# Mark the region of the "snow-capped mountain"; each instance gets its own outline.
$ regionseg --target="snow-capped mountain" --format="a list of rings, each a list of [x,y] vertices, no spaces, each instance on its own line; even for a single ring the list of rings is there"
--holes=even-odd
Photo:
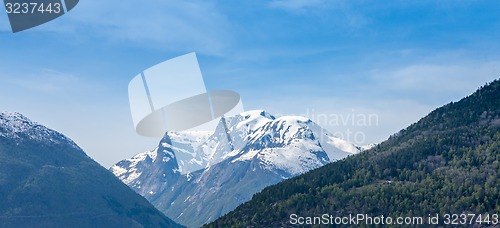
[[[176,155],[179,167],[179,171],[183,174],[189,173],[212,166],[225,159],[229,152],[242,149],[247,143],[246,140],[247,135],[254,132],[257,128],[274,119],[273,116],[262,111],[251,111],[232,117],[222,119],[219,123],[214,132],[191,131],[175,132],[167,132],[166,135],[170,141],[169,146]]]
[[[179,223],[189,226],[198,226],[214,220],[250,199],[252,195],[270,185],[319,167],[331,162],[360,152],[361,148],[334,136],[307,118],[288,116],[277,118],[261,110],[244,112],[232,117],[222,118],[213,134],[194,132],[167,132],[156,149],[139,154],[130,159],[123,160],[109,169],[123,181],[149,200],[158,208]]]
[[[0,112],[0,137],[2,137],[19,140],[29,140],[39,142],[48,142],[58,144],[68,144],[76,149],[81,150],[72,140],[66,137],[58,132],[52,130],[44,126],[30,120],[21,114],[14,112]]]
[[[72,140],[57,132],[30,120],[19,113],[2,112],[0,118],[0,227],[181,227],[168,218],[142,197],[138,195],[88,156]]]

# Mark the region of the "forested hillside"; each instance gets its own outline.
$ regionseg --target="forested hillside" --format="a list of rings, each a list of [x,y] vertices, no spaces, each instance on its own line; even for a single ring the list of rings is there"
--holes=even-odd
[[[500,211],[500,81],[497,80],[480,88],[473,94],[457,102],[453,102],[435,110],[421,120],[396,134],[372,149],[269,187],[254,196],[251,200],[213,223],[208,227],[290,226],[290,214],[296,214],[302,216],[320,216],[326,213],[335,216],[347,216],[351,214],[366,214],[376,216],[425,216],[438,214],[442,215],[456,213],[492,214]],[[442,216],[440,222],[445,222]]]

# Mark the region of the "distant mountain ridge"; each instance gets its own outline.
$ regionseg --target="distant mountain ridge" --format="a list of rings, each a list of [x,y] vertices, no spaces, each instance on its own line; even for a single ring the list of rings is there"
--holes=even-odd
[[[263,110],[255,110],[222,119],[212,135],[200,132],[167,132],[156,149],[139,154],[130,159],[123,160],[110,168],[112,172],[136,191],[145,197],[168,216],[181,224],[193,227],[212,221],[250,199],[253,194],[270,185],[319,167],[334,161],[360,152],[362,148],[335,137],[307,118],[301,117],[284,117],[276,118]],[[198,164],[202,169],[192,172],[180,173],[186,165]],[[184,156],[183,161],[177,160],[179,156]]]
[[[181,227],[167,218],[144,199],[128,188],[105,169],[90,158],[73,141],[61,134],[32,121],[18,113],[2,112],[0,118],[0,227],[129,227]]]
[[[433,111],[416,123],[392,136],[388,140],[365,152],[325,166],[266,188],[235,210],[225,215],[206,227],[292,227],[294,221],[291,216],[310,217],[320,216],[326,213],[334,217],[342,217],[354,214],[365,214],[369,216],[402,217],[422,216],[425,223],[430,215],[440,215],[439,221],[441,226],[446,222],[445,214],[476,214],[474,218],[469,217],[465,226],[477,227],[482,226],[497,227],[498,223],[492,223],[492,218],[500,213],[500,80],[496,80],[480,88],[473,94],[456,102],[452,102]],[[314,223],[318,226],[327,224]],[[364,226],[363,220],[359,225]]]

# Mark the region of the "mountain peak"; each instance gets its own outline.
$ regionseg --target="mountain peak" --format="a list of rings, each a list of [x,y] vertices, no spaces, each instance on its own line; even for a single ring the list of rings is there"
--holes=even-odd
[[[167,132],[157,148],[152,152],[147,152],[120,162],[111,168],[112,172],[136,191],[147,198],[168,215],[186,225],[196,227],[213,220],[235,208],[240,204],[250,199],[252,195],[266,187],[331,162],[361,152],[356,145],[335,137],[308,118],[297,116],[285,116],[277,118],[262,110],[253,110],[230,116],[221,119],[214,132],[207,134],[186,131],[180,132]],[[176,154],[170,158],[164,157],[172,152]],[[162,157],[170,161],[161,164]],[[177,161],[178,166],[168,165]],[[179,169],[180,173],[171,171]]]
[[[5,111],[0,113],[0,126],[9,130],[13,132],[21,132],[25,130],[31,125],[35,125],[37,123],[32,122],[31,120],[19,113],[15,112],[9,112]]]
[[[9,138],[13,140],[31,140],[39,142],[51,143],[60,144],[68,144],[77,149],[80,150],[82,149],[70,139],[58,132],[50,129],[36,122],[32,121],[28,118],[21,114],[16,112],[2,112],[0,115],[0,137],[4,137]]]
[[[252,110],[250,111],[246,111],[239,114],[238,115],[242,116],[246,119],[252,118],[263,117],[273,120],[275,119],[275,117],[269,113],[263,110]]]
[[[301,116],[283,116],[278,118],[275,120],[279,122],[296,123],[308,123],[312,122],[309,118]]]
[[[1,113],[0,111],[0,117],[11,117],[22,118],[27,119],[26,117],[21,114],[17,112],[2,111]]]

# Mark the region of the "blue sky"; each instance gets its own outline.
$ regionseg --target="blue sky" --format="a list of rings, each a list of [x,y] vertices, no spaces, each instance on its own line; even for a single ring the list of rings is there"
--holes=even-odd
[[[346,138],[359,144],[376,143],[419,119],[437,107],[466,96],[485,83],[500,77],[500,4],[495,1],[442,0],[438,1],[381,1],[299,0],[187,1],[155,0],[140,2],[111,0],[107,1],[82,0],[71,12],[53,21],[30,30],[14,34],[10,30],[6,14],[0,12],[0,110],[17,111],[74,139],[92,157],[107,167],[120,160],[156,146],[159,140],[145,138],[135,134],[128,105],[127,83],[142,70],[168,59],[195,51],[208,89],[230,89],[240,92],[246,109],[264,109],[276,115],[320,115],[344,117],[373,114],[378,115],[378,122],[369,126],[323,124],[328,130],[345,136],[347,131],[362,133],[362,138]]]

